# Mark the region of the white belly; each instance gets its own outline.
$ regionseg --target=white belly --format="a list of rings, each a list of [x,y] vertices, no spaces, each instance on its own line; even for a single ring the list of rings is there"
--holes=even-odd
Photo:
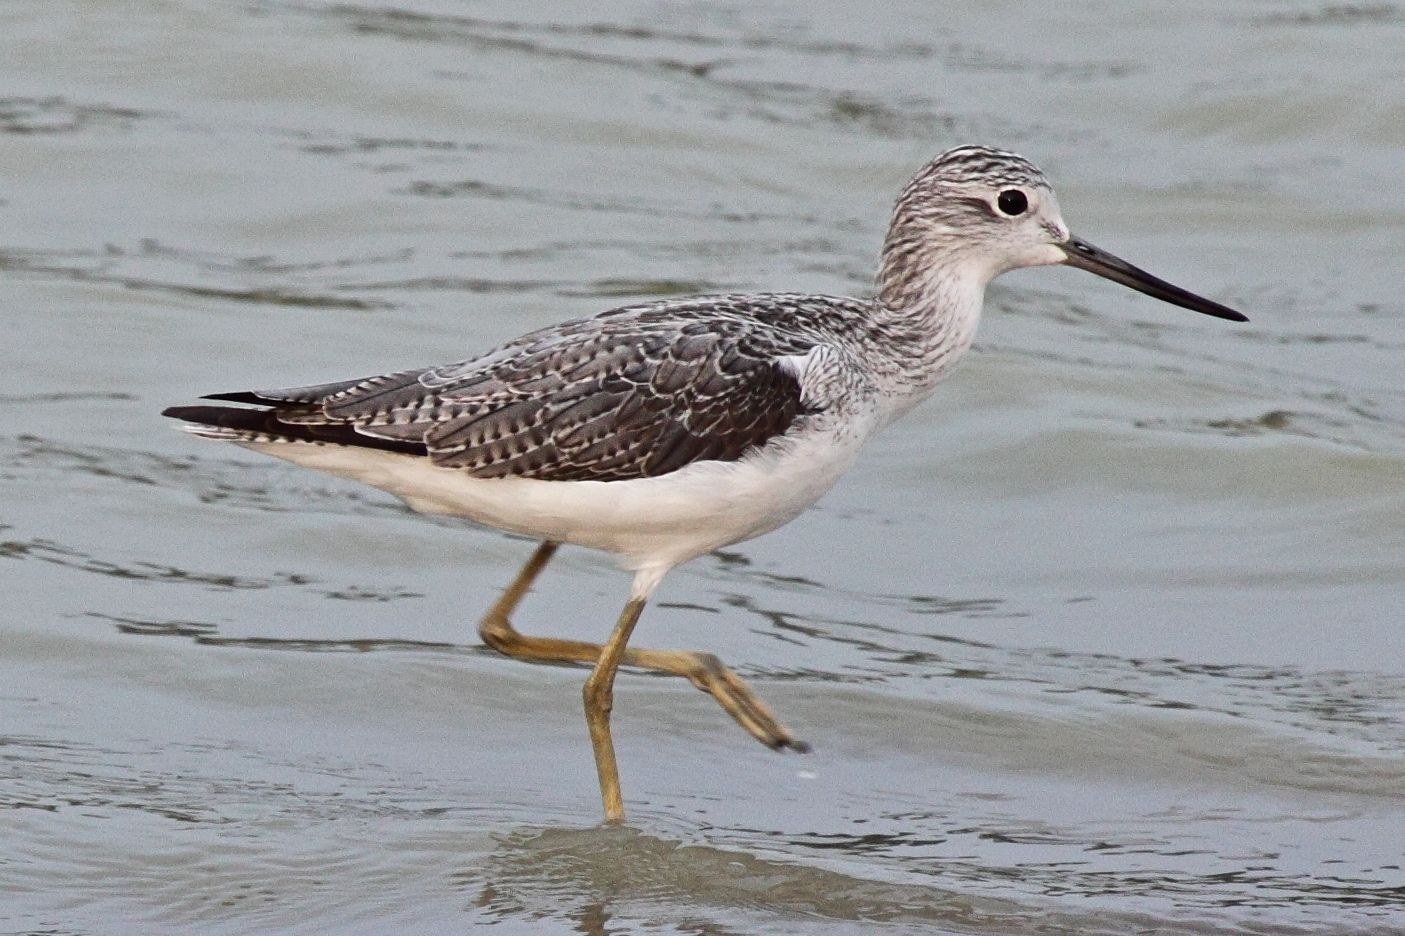
[[[869,428],[850,424],[842,434],[813,430],[777,443],[735,462],[700,462],[659,477],[620,481],[547,481],[521,478],[477,479],[460,470],[436,467],[427,458],[372,449],[298,443],[245,443],[249,448],[306,466],[366,483],[401,497],[415,511],[453,516],[538,538],[596,548],[616,554],[624,567],[665,569],[717,548],[765,533],[791,520],[818,499],[850,467]]]

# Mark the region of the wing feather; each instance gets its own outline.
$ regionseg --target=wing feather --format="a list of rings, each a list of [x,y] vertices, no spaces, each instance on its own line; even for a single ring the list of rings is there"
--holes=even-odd
[[[423,451],[438,465],[486,478],[523,477],[550,480],[620,480],[664,475],[697,461],[733,461],[787,430],[809,410],[794,361],[821,346],[821,340],[741,314],[715,315],[715,306],[689,319],[687,306],[633,307],[531,334],[477,358],[448,365],[310,387],[218,395],[219,399],[270,406],[257,426],[266,438],[282,423],[290,439]]]

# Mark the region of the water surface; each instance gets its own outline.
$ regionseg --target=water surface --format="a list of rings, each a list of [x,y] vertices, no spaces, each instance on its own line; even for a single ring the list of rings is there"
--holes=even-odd
[[[0,316],[0,806],[0,930],[7,932],[452,932],[491,922],[505,932],[1405,933],[1405,391],[1401,390],[1405,8],[1390,4],[888,4],[879,15],[849,5],[417,3],[9,3],[0,14]],[[850,478],[788,529],[696,561],[669,576],[635,641],[714,650],[752,681],[815,752],[802,758],[765,752],[680,680],[622,675],[615,722],[631,828],[603,829],[578,698],[583,671],[505,661],[478,645],[473,621],[532,548],[530,542],[415,515],[380,493],[175,433],[156,413],[201,392],[303,383],[454,360],[534,327],[634,300],[719,290],[866,291],[892,197],[936,150],[974,140],[1024,151],[1051,174],[1074,230],[1162,275],[1250,313],[1246,327],[1193,316],[1069,270],[1021,271],[993,287],[977,350],[936,397],[874,443]],[[600,639],[628,588],[605,556],[565,549],[521,611],[523,630]]]

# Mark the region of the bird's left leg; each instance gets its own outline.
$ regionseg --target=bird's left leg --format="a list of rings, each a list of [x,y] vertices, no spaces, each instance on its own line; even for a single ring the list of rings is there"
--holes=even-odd
[[[663,570],[645,569],[636,573],[629,599],[620,613],[613,631],[602,647],[597,661],[583,688],[584,708],[596,763],[606,822],[612,824],[624,822],[624,809],[610,727],[615,675],[624,656],[627,643],[647,601],[662,577]]]

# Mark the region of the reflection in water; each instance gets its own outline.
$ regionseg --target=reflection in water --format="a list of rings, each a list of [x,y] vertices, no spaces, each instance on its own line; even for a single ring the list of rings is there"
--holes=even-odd
[[[866,882],[835,873],[759,858],[751,854],[664,839],[630,829],[601,827],[587,830],[523,829],[499,837],[497,849],[482,866],[456,875],[457,882],[476,893],[476,903],[497,920],[559,917],[572,920],[583,935],[612,932],[608,925],[613,918],[678,925],[688,921],[699,932],[725,934],[752,932],[751,926],[805,920],[859,923],[956,924],[978,913],[993,913],[997,906],[928,888]]]
[[[1052,909],[1047,903],[1024,905],[1000,898],[974,896],[923,881],[924,875],[898,872],[894,880],[860,878],[838,870],[768,858],[751,852],[672,840],[626,828],[559,829],[519,829],[497,837],[497,848],[478,866],[457,873],[453,880],[472,894],[474,904],[496,921],[571,921],[576,932],[593,935],[659,927],[724,936],[761,931],[853,932],[855,927],[883,927],[882,932],[1039,934],[1063,936],[1150,932],[1174,934],[1225,932],[1212,926],[1174,925],[1162,920],[1117,913],[1069,914]],[[845,840],[799,835],[787,844],[838,851],[836,868],[888,843],[861,836]],[[1138,886],[1130,880],[1101,883],[1101,890]],[[957,859],[946,873],[959,883],[963,862]],[[1171,882],[1149,881],[1139,885],[1149,889]],[[1008,869],[1007,874],[1023,877],[1023,869]],[[989,881],[990,868],[978,871]]]

